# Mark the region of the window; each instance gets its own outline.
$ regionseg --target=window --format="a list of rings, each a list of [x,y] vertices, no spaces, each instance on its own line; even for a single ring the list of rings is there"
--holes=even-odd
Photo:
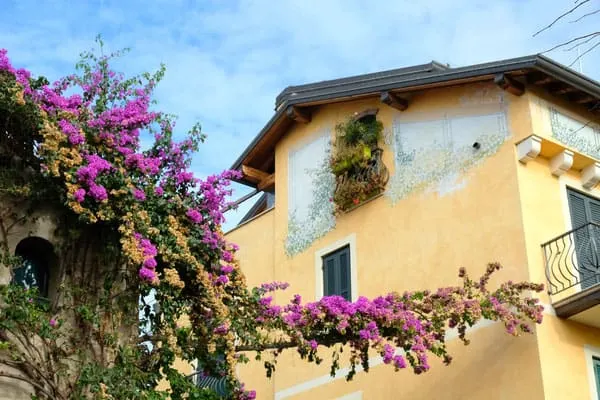
[[[600,228],[586,224],[593,222],[600,223],[600,200],[591,197],[571,189],[567,189],[568,201],[572,227],[574,236],[577,261],[581,284],[581,288],[585,289],[595,284],[600,282],[600,274],[597,273],[597,266],[600,265]]]
[[[50,273],[50,269],[54,261],[54,254],[53,247],[47,240],[37,237],[31,237],[21,240],[15,249],[15,255],[21,257],[22,261],[22,265],[14,269],[13,282],[27,289],[37,288],[38,292],[41,297],[47,298]]]
[[[595,379],[596,391],[599,396],[600,396],[600,358],[594,357],[593,356],[592,360],[594,375]]]
[[[352,301],[351,290],[351,277],[350,254],[350,246],[347,245],[342,248],[326,255],[322,257],[323,279],[323,292],[324,296],[338,295],[344,297],[347,301]]]

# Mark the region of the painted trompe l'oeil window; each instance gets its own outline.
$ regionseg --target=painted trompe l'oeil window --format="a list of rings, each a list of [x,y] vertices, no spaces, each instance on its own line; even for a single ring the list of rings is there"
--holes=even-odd
[[[332,229],[335,224],[332,199],[335,186],[335,181],[328,164],[328,157],[330,146],[330,133],[326,132],[312,140],[290,151],[288,161],[288,234],[285,245],[287,254],[291,256],[297,254],[307,248],[313,241]]]
[[[393,129],[395,150],[395,169],[388,192],[392,200],[400,200],[416,190],[432,187],[442,194],[455,190],[465,184],[459,177],[469,169],[477,165],[483,160],[497,152],[508,136],[506,116],[504,112],[494,112],[487,114],[460,116],[448,116],[444,118],[418,121],[395,121]]]
[[[593,158],[600,159],[600,127],[591,121],[578,120],[560,112],[552,108],[550,110],[550,118],[553,137],[559,141]]]

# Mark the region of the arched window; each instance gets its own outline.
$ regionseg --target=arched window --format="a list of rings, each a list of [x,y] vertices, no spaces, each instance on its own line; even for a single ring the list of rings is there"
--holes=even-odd
[[[20,241],[15,250],[15,255],[22,259],[21,265],[14,269],[13,279],[13,283],[20,285],[27,289],[37,288],[41,297],[48,297],[48,289],[50,269],[55,259],[54,250],[52,244],[46,240],[38,237],[29,237]]]

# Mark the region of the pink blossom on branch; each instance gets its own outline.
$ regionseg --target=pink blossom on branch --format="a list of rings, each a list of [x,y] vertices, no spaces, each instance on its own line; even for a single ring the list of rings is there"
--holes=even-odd
[[[284,308],[272,305],[273,298],[265,294],[284,285],[270,284],[257,289],[262,296],[256,301],[254,320],[262,326],[274,326],[283,331],[288,339],[267,346],[259,336],[259,343],[248,343],[240,347],[270,348],[281,349],[296,346],[302,357],[313,354],[308,360],[317,360],[315,342],[328,348],[341,342],[349,344],[356,363],[367,362],[370,347],[381,354],[385,364],[391,364],[397,369],[405,368],[407,359],[416,374],[428,371],[430,354],[442,357],[447,364],[451,359],[446,350],[445,335],[447,329],[456,328],[460,337],[467,345],[466,330],[480,320],[485,319],[503,323],[508,334],[515,335],[532,332],[531,324],[542,323],[543,309],[538,299],[524,296],[525,291],[543,291],[543,285],[527,283],[505,283],[494,291],[488,290],[487,284],[492,273],[501,268],[499,264],[491,263],[479,281],[472,281],[462,268],[460,274],[464,286],[441,288],[433,292],[392,293],[369,300],[365,297],[360,297],[354,302],[350,302],[339,296],[326,296],[316,302],[303,303],[297,294]],[[402,348],[406,354],[396,354],[396,347]]]

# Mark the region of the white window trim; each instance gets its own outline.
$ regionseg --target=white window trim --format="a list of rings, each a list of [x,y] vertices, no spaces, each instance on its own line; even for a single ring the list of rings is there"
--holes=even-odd
[[[600,358],[600,348],[590,345],[585,344],[584,347],[584,351],[588,373],[588,379],[590,391],[590,399],[600,399],[600,393],[598,393],[597,388],[596,378],[594,368],[593,357]]]
[[[353,392],[338,398],[335,400],[362,400],[363,398],[362,393],[364,392],[360,391],[356,391],[358,392]]]
[[[358,297],[357,259],[356,244],[356,234],[352,234],[316,251],[314,260],[315,264],[315,292],[317,301],[323,297],[323,287],[324,283],[323,276],[323,264],[322,257],[348,245],[350,253],[350,267],[351,289],[351,300],[356,301]]]

